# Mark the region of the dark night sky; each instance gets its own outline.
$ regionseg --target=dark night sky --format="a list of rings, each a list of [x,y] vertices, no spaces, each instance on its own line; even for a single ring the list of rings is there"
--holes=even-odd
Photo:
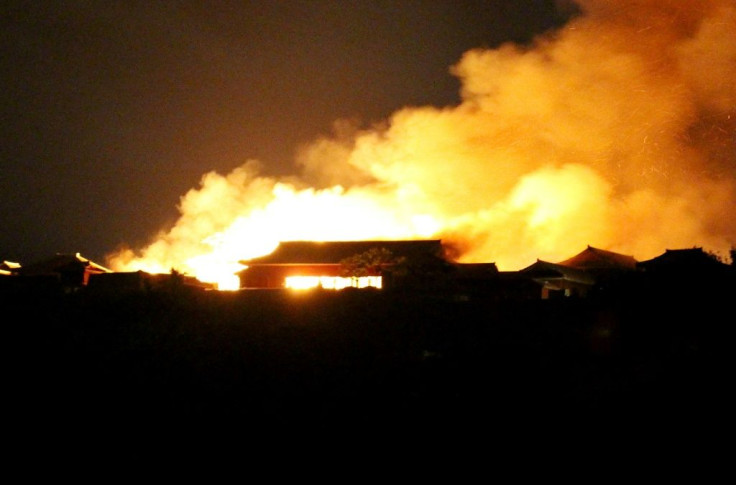
[[[334,120],[349,117],[368,123],[384,119],[401,107],[423,105],[444,106],[458,103],[458,82],[448,71],[469,48],[496,46],[505,41],[523,42],[565,21],[552,0],[432,1],[272,1],[210,2],[180,1],[154,2],[77,0],[61,2],[5,1],[0,8],[0,177],[0,258],[25,263],[60,252],[77,252],[99,261],[122,242],[138,247],[175,220],[178,200],[210,170],[226,173],[251,158],[262,160],[267,175],[294,173],[293,154],[298,145],[330,132]]]

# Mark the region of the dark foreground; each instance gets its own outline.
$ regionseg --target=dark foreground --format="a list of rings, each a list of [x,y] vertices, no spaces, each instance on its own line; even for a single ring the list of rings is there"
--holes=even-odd
[[[730,381],[725,374],[728,337],[733,321],[733,307],[727,290],[692,295],[667,292],[585,299],[500,301],[477,297],[465,301],[436,294],[353,291],[294,294],[286,292],[155,292],[120,295],[3,295],[3,309],[10,337],[5,342],[11,386],[6,398],[12,406],[7,415],[17,423],[48,425],[61,422],[80,427],[105,426],[110,423],[175,423],[179,426],[295,427],[416,426],[426,429],[525,429],[552,423],[563,427],[595,427],[605,423],[647,425],[656,423],[679,427],[700,426],[716,417],[724,404],[720,397]]]

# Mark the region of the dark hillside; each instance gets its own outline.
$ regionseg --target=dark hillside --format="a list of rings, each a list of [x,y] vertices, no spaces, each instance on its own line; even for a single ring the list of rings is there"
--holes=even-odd
[[[461,302],[438,295],[353,290],[297,294],[281,291],[250,291],[235,293],[161,291],[120,295],[6,294],[2,303],[11,337],[6,342],[15,391],[11,398],[20,416],[85,423],[133,420],[178,420],[249,425],[344,424],[416,424],[424,427],[493,425],[500,426],[563,420],[571,425],[604,415],[624,422],[672,413],[702,414],[716,404],[723,367],[717,343],[734,314],[724,290],[717,294],[676,295],[653,291],[644,284],[638,290],[582,299],[503,301],[476,298]]]

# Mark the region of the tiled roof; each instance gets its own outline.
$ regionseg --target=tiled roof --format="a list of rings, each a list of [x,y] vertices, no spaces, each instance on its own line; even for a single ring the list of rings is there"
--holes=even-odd
[[[666,268],[695,269],[723,269],[729,266],[720,262],[714,257],[706,253],[702,248],[697,247],[688,249],[668,249],[661,255],[646,261],[643,261],[638,264],[642,269],[662,269]]]
[[[563,279],[585,284],[593,284],[595,280],[591,274],[580,268],[539,260],[520,271],[534,279],[544,280]]]
[[[86,268],[91,272],[106,273],[112,271],[83,257],[78,253],[74,254],[58,254],[45,260],[40,261],[27,265],[23,266],[18,269],[18,273],[24,275],[33,275],[50,274],[54,273],[75,267],[82,267]]]
[[[242,262],[247,265],[262,264],[337,264],[347,258],[375,248],[384,248],[391,252],[395,257],[435,256],[442,257],[443,251],[440,240],[396,240],[374,241],[330,241],[326,242],[306,241],[283,241],[271,254]]]
[[[558,263],[561,265],[581,269],[628,269],[632,270],[636,269],[637,261],[631,256],[588,246],[585,250],[568,259]]]

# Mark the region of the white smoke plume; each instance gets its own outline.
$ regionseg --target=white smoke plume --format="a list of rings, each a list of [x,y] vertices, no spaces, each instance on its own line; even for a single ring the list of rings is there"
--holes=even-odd
[[[559,261],[579,251],[588,244],[646,259],[672,248],[700,246],[724,256],[736,241],[736,19],[736,3],[730,0],[578,0],[581,13],[557,31],[541,36],[530,46],[507,44],[495,49],[477,49],[466,52],[450,71],[462,81],[461,104],[449,108],[415,107],[398,110],[382,126],[363,128],[339,121],[334,134],[312,142],[296,157],[300,174],[287,180],[259,175],[256,162],[250,162],[227,175],[205,174],[200,186],[181,198],[179,222],[139,252],[128,250],[113,255],[110,264],[118,268],[146,267],[185,268],[188,260],[216,252],[232,261],[268,252],[278,240],[321,238],[439,237],[458,248],[460,261],[495,261],[500,269],[513,270],[529,265],[537,258]],[[356,220],[364,221],[357,233],[329,232]],[[290,203],[309,210],[296,213]],[[329,216],[336,205],[346,210]]]

